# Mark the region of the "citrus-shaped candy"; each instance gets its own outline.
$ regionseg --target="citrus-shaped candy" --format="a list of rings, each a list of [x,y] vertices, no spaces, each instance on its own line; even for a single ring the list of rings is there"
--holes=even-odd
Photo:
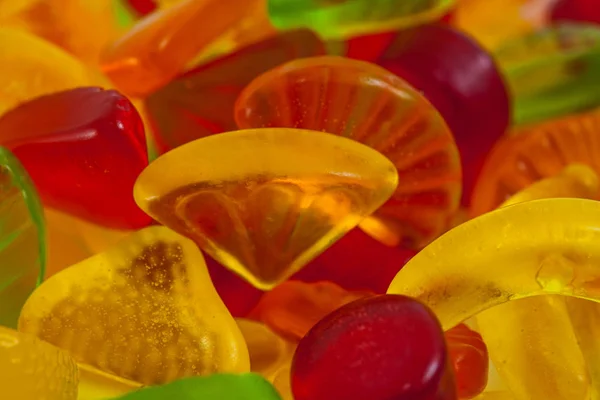
[[[520,128],[498,142],[486,160],[473,193],[471,204],[473,215],[478,215],[494,209],[521,190],[542,179],[564,173],[567,177],[582,174],[581,178],[566,184],[568,186],[594,186],[595,177],[593,171],[600,173],[600,143],[597,138],[600,127],[600,109],[583,114],[575,115]],[[581,168],[562,170],[570,164],[582,164],[593,168],[591,175]],[[564,190],[565,185],[558,185],[559,190]],[[564,192],[563,197],[573,197]]]
[[[164,227],[155,226],[138,231],[120,242],[116,247],[85,260],[58,273],[47,280],[30,296],[22,311],[19,322],[19,330],[31,333],[68,351],[80,366],[98,370],[147,385],[165,383],[181,377],[226,372],[246,372],[249,368],[247,348],[238,327],[214,290],[201,253],[193,242]]]
[[[0,326],[0,376],[2,376],[2,397],[8,399],[31,400],[77,400],[78,373],[76,364],[65,352],[29,334],[21,333],[5,327]]]
[[[361,223],[362,228],[385,243],[395,245],[404,242],[418,246],[423,245],[447,228],[449,218],[458,209],[461,173],[457,149],[451,134],[438,112],[414,89],[402,80],[384,69],[365,62],[337,57],[326,56],[296,60],[280,66],[258,77],[241,93],[236,104],[235,117],[240,128],[284,127],[317,130],[350,138],[370,146],[390,159],[398,169],[399,183],[393,197],[370,218]]]
[[[0,114],[27,100],[46,94],[76,87],[89,85],[91,81],[90,73],[83,64],[59,48],[29,33],[8,28],[0,28],[0,85],[3,89],[0,94]],[[30,79],[33,75],[37,79]]]
[[[253,129],[225,133],[196,140],[162,155],[143,171],[135,185],[134,196],[139,206],[158,221],[195,240],[198,245],[217,260],[259,288],[269,289],[285,280],[386,201],[396,188],[398,177],[393,164],[375,150],[348,139],[313,131],[294,129]]]
[[[600,105],[600,84],[597,78],[597,72],[600,67],[600,27],[593,24],[582,24],[564,23],[516,39],[507,43],[495,51],[494,56],[503,72],[513,97],[513,121],[518,124],[533,122],[576,112]]]
[[[445,15],[454,4],[456,0],[343,0],[339,1],[319,0],[268,0],[268,10],[272,24],[281,29],[286,29],[304,27],[314,30],[322,37],[329,39],[336,38],[342,38],[372,32],[390,31],[435,21]]]
[[[44,276],[47,252],[46,235],[43,210],[35,188],[24,168],[9,150],[0,146],[0,304],[0,325],[16,327],[20,310],[27,298]]]

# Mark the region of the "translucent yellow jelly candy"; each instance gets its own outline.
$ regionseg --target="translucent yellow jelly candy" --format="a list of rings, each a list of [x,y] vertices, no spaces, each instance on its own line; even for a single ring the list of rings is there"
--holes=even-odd
[[[28,332],[69,351],[80,366],[95,369],[143,384],[161,384],[184,376],[201,375],[223,372],[247,372],[249,368],[248,350],[238,327],[213,287],[202,255],[193,242],[164,227],[156,226],[143,229],[133,234],[108,251],[94,256],[56,274],[36,289],[24,306],[19,321],[19,330]]]
[[[83,64],[61,49],[31,34],[14,29],[6,28],[0,28],[0,88],[0,114],[22,102],[42,95],[76,87],[90,85],[92,80],[92,74]]]
[[[28,334],[18,332],[8,328],[0,326],[0,374],[2,385],[2,393],[0,397],[7,400],[77,400],[78,373],[76,364],[65,352]]]
[[[279,370],[287,363],[291,362],[292,357],[295,349],[295,344],[285,340],[272,331],[269,327],[260,322],[242,318],[236,318],[236,321],[242,333],[247,344],[250,358],[251,371],[260,374],[268,380],[272,381]]]
[[[478,326],[486,344],[491,358],[503,380],[517,399],[527,400],[532,399],[584,399],[588,397],[590,382],[587,375],[586,364],[579,342],[570,320],[569,312],[566,303],[571,303],[576,309],[580,305],[583,309],[600,308],[600,305],[577,299],[570,299],[560,296],[537,296],[500,305],[480,313],[477,317]],[[600,189],[598,177],[592,168],[584,165],[573,164],[567,167],[559,175],[541,180],[522,190],[501,205],[503,207],[529,200],[556,197],[596,198]],[[590,327],[583,327],[583,331],[587,331]]]
[[[200,247],[224,265],[260,289],[270,289],[292,275],[388,200],[397,186],[398,175],[393,163],[375,150],[351,139],[315,131],[284,128],[242,130],[211,135],[188,143],[160,156],[141,173],[134,187],[134,197],[139,206],[158,221],[195,241]]]

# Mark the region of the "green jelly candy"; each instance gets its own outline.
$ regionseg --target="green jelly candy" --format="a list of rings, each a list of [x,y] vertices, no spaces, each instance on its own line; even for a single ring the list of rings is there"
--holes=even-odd
[[[179,400],[282,400],[273,386],[260,375],[251,373],[237,375],[229,374],[218,374],[202,377],[188,377],[162,386],[148,387],[125,395],[113,400],[164,400],[168,399]]]

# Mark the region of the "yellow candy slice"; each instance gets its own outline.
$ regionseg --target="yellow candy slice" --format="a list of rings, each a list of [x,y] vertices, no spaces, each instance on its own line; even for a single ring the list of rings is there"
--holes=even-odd
[[[9,400],[77,400],[78,371],[75,362],[63,351],[28,334],[20,333],[11,329],[0,326],[0,375],[2,383],[2,391],[1,398]]]
[[[240,373],[249,371],[249,360],[247,348],[238,327],[213,287],[202,255],[193,242],[164,227],[156,226],[140,230],[122,241],[109,251],[91,257],[54,275],[35,290],[23,308],[19,322],[19,330],[32,333],[49,342],[67,350],[82,367],[105,372],[142,384],[161,384],[184,376],[203,375],[222,372]]]

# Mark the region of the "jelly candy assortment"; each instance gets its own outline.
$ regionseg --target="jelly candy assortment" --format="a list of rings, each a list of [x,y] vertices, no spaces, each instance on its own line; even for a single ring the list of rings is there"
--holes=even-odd
[[[600,397],[600,293],[598,289],[600,254],[600,102],[600,3],[592,0],[7,0],[0,2],[0,370],[3,380],[1,398],[20,400],[178,399],[273,400],[589,400]]]

